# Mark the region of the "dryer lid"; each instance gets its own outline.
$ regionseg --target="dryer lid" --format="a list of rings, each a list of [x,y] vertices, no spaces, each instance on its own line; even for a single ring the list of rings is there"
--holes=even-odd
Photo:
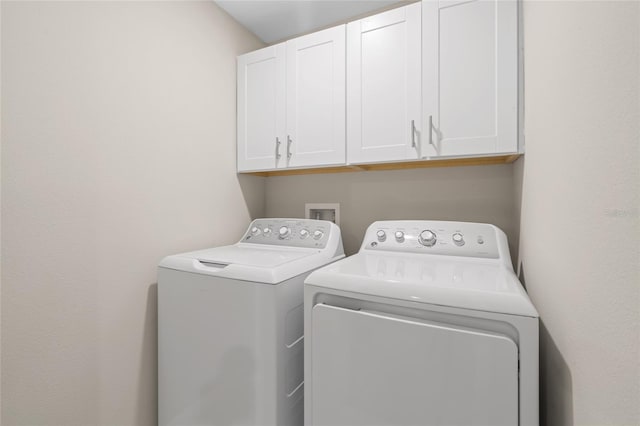
[[[425,256],[403,253],[365,253],[361,252],[313,272],[306,280],[305,284],[356,293],[415,302],[491,312],[534,317],[539,316],[514,273],[498,262],[475,259],[463,259],[444,256]]]

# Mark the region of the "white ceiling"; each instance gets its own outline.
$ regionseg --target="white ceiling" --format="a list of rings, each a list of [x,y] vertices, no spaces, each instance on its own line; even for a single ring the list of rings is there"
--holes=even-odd
[[[214,0],[216,3],[245,27],[268,44],[287,39],[335,24],[343,23],[353,18],[378,10],[387,8],[391,5],[399,3],[407,3],[407,1],[397,0],[240,0]]]

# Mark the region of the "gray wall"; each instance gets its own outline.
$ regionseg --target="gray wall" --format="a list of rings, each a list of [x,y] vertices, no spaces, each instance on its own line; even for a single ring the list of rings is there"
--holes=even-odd
[[[424,219],[469,221],[493,223],[504,230],[514,243],[517,232],[514,210],[515,206],[513,194],[513,165],[505,165],[440,168],[293,176],[269,177],[266,182],[266,215],[272,217],[305,217],[305,203],[319,203],[338,202],[341,208],[341,227],[346,254],[357,253],[368,225],[377,220],[394,219]],[[511,244],[514,249],[518,244]]]
[[[259,47],[261,43],[210,2],[1,2],[2,11],[2,371],[2,425],[156,425],[156,264],[164,255],[234,241],[254,216],[263,216],[263,178],[238,178],[235,173],[235,56]]]
[[[525,101],[527,154],[516,166],[516,187],[522,196],[520,253],[522,277],[541,316],[541,343],[542,425],[636,425],[640,424],[640,138],[640,3],[634,2],[526,2],[524,6],[525,42]]]

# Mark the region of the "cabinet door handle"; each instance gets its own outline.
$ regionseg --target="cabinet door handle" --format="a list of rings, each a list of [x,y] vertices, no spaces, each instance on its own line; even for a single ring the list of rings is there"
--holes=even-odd
[[[281,143],[278,137],[276,137],[275,155],[276,160],[281,158],[281,155],[279,151]]]
[[[432,115],[429,115],[428,124],[428,141],[429,145],[432,145],[437,154],[439,154],[438,149],[436,145],[433,140],[433,119]]]
[[[414,148],[416,148],[415,131],[415,120],[411,120],[411,146]]]
[[[290,159],[292,155],[290,149],[292,142],[290,135],[287,135],[287,158]]]

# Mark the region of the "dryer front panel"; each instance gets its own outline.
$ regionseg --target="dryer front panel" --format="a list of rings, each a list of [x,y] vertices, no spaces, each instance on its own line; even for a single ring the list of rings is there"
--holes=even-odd
[[[311,425],[473,425],[512,426],[518,424],[518,350],[514,341],[505,335],[367,310],[352,310],[318,303],[312,310],[311,365]]]

